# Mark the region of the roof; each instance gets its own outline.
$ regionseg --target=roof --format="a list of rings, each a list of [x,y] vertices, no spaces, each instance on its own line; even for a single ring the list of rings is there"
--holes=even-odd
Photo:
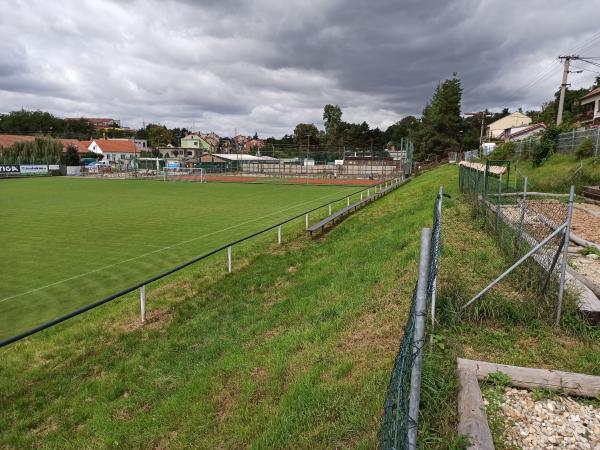
[[[484,164],[477,163],[465,161],[461,161],[459,164],[468,168],[470,168],[481,172],[485,172],[487,166]],[[488,166],[488,171],[493,174],[498,175],[506,173],[507,168],[504,166]]]
[[[546,128],[545,124],[543,123],[536,123],[510,134],[510,137],[515,137],[519,136],[523,134],[529,133],[537,129]]]
[[[134,141],[130,140],[123,140],[101,139],[95,139],[86,143],[88,148],[94,141],[103,153],[137,153],[137,149]]]
[[[0,147],[8,147],[12,145],[17,142],[24,142],[33,141],[37,138],[45,138],[42,136],[20,135],[10,135],[0,134]],[[79,153],[87,153],[88,151],[89,141],[81,141],[74,139],[58,139],[62,143],[65,150],[69,145],[73,145],[77,148]]]
[[[6,135],[2,134],[4,135],[0,135],[0,147],[8,147],[12,145],[17,142],[33,141],[35,138],[35,136],[17,135]]]
[[[269,156],[259,156],[244,154],[228,154],[218,153],[220,154],[215,153],[214,156],[227,160],[236,161],[277,161],[277,159]]]
[[[582,97],[581,97],[580,101],[588,98],[593,97],[597,95],[600,95],[600,87],[597,87],[586,94]]]

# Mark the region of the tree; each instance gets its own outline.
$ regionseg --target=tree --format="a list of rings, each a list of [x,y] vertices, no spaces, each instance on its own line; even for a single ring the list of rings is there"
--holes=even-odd
[[[341,108],[337,105],[326,104],[324,108],[323,117],[327,139],[327,142],[331,144],[336,140],[337,134],[341,123],[342,123],[341,119],[343,114]]]
[[[73,145],[69,145],[64,156],[64,164],[68,166],[79,166],[81,162],[80,161],[80,157],[77,148]]]
[[[422,125],[415,135],[415,155],[417,159],[425,157],[430,154],[444,156],[450,151],[460,150],[460,136],[462,129],[463,121],[460,114],[460,110],[462,90],[460,80],[454,75],[452,79],[446,80],[437,87],[430,103],[424,108],[422,118]]]
[[[403,139],[407,139],[414,133],[418,130],[420,124],[418,119],[413,116],[409,115],[392,125],[387,128],[384,134],[385,136],[386,144],[390,143],[393,145],[399,146]]]
[[[318,130],[314,124],[309,124],[301,123],[297,124],[294,130],[294,141],[299,151],[303,154],[306,152],[314,151],[318,150],[320,145],[319,134]]]
[[[168,145],[173,140],[172,132],[163,125],[149,124],[146,128],[149,144],[152,147],[160,147]]]

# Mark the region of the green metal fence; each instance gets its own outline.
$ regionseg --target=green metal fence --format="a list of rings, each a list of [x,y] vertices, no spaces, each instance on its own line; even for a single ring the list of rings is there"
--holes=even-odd
[[[429,304],[430,317],[434,318],[436,285],[441,251],[441,208],[443,196],[443,191],[441,188],[435,202],[432,228],[429,242],[427,242],[428,254],[420,257],[426,256],[425,271],[420,271],[419,278],[413,291],[410,312],[405,326],[404,333],[393,367],[384,405],[384,409],[379,434],[379,444],[382,449],[388,450],[412,449],[416,448],[418,427],[419,400],[421,369],[420,361],[425,350],[425,334],[423,326]],[[425,303],[419,303],[419,283],[424,284]],[[424,249],[423,242],[421,248],[422,254]]]

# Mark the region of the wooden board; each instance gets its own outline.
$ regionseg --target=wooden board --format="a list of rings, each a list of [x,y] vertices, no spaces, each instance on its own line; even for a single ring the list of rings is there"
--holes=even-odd
[[[458,364],[459,370],[468,371],[473,371],[479,380],[483,380],[490,374],[496,372],[502,372],[511,377],[510,385],[531,389],[540,388],[563,392],[575,396],[590,397],[595,398],[600,396],[600,376],[595,376],[584,374],[551,370],[530,368],[506,365],[458,358]]]
[[[460,388],[458,400],[458,405],[459,421],[458,430],[459,434],[468,436],[470,444],[468,449],[487,450],[494,450],[493,441],[486,414],[481,392],[475,370],[461,365],[459,360],[458,374]]]

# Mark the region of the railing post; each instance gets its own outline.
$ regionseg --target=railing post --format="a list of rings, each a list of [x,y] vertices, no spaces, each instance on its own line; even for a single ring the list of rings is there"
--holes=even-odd
[[[228,252],[228,272],[231,273],[232,271],[232,247],[230,246],[227,248]]]
[[[414,330],[411,349],[414,360],[411,372],[411,377],[408,416],[408,448],[412,450],[416,449],[417,441],[421,380],[425,325],[425,317],[426,313],[428,277],[430,262],[431,229],[425,227],[422,231],[420,250],[419,275],[418,279],[415,306]]]
[[[367,197],[371,196],[370,195],[370,189],[368,189],[367,192]]]
[[[140,299],[141,317],[141,321],[144,322],[146,321],[146,300],[145,285],[144,285],[140,287]]]
[[[565,237],[563,245],[563,256],[561,268],[559,291],[556,314],[556,325],[559,324],[561,315],[565,284],[566,274],[566,270],[568,262],[568,249],[569,243],[574,197],[574,187],[572,184],[570,191],[569,201],[565,231]]]
[[[360,199],[362,202],[363,198],[363,194],[361,191],[360,195]]]
[[[309,215],[308,212],[305,216],[305,224],[307,230],[309,227]]]
[[[282,243],[282,227],[280,224],[278,227],[278,244],[281,245]]]
[[[351,205],[350,204],[350,198],[348,195],[347,200],[347,206]]]
[[[328,206],[328,215],[331,216],[332,214],[332,206],[330,203]]]

